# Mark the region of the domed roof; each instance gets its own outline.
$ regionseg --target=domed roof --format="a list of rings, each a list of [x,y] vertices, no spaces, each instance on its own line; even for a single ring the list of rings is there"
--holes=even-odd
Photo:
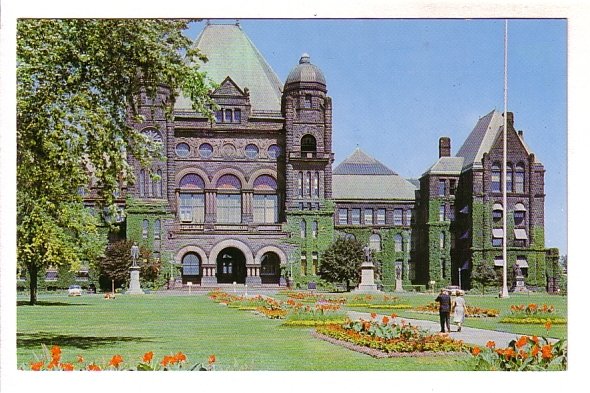
[[[317,83],[321,84],[325,86],[326,84],[325,78],[321,70],[316,66],[310,63],[310,56],[306,53],[304,53],[299,60],[299,64],[292,69],[287,78],[285,85],[292,83]]]

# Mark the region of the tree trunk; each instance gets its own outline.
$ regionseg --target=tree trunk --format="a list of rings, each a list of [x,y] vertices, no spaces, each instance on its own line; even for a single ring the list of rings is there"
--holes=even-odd
[[[32,263],[27,265],[27,269],[29,273],[30,289],[30,302],[29,300],[30,305],[35,305],[37,302],[38,275],[38,267],[34,264]]]

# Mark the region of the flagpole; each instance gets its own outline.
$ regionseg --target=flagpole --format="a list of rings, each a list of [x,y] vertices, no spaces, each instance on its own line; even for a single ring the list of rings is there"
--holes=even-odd
[[[507,285],[507,211],[508,213],[507,204],[507,154],[507,116],[508,118],[507,109],[507,61],[508,31],[508,20],[505,18],[504,47],[504,114],[503,137],[503,166],[502,164],[503,172],[502,180],[503,200],[503,232],[502,247],[503,257],[503,268],[502,291],[500,295],[501,298],[507,298],[509,297]]]

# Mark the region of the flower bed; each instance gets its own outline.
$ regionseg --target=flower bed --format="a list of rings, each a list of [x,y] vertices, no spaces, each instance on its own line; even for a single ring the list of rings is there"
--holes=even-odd
[[[465,316],[474,318],[491,317],[495,317],[499,316],[499,311],[495,309],[488,309],[472,306],[467,305],[466,308]],[[437,302],[432,302],[425,306],[419,306],[414,308],[414,311],[421,312],[421,313],[438,314],[439,306]]]
[[[454,340],[447,335],[431,334],[426,330],[404,322],[397,324],[390,322],[389,317],[384,317],[381,321],[371,320],[348,321],[340,325],[330,325],[317,328],[317,333],[335,339],[370,348],[386,353],[435,352],[458,352],[466,348],[462,341]]]
[[[342,304],[346,303],[346,298],[342,296],[335,297],[311,292],[295,291],[285,291],[283,292],[289,299],[299,300],[300,302],[307,303],[325,302]]]
[[[530,304],[526,305],[523,304],[519,305],[512,305],[510,309],[510,315],[503,317],[500,321],[501,323],[520,324],[550,324],[566,324],[567,320],[560,316],[556,315],[556,311],[554,306],[545,304],[541,305],[535,304]]]
[[[567,324],[567,320],[565,318],[553,317],[549,317],[545,318],[541,317],[504,317],[498,322],[502,323],[515,324],[545,324],[549,322],[556,325]]]
[[[54,346],[49,350],[43,345],[43,354],[41,358],[29,363],[29,369],[33,371],[120,371],[128,370],[131,371],[167,371],[172,370],[205,371],[213,371],[216,360],[215,355],[210,355],[207,363],[198,363],[191,365],[187,365],[187,356],[181,352],[169,355],[165,355],[160,362],[154,361],[154,353],[150,351],[145,353],[140,360],[128,362],[119,354],[114,355],[108,363],[102,364],[86,361],[82,356],[77,355],[75,360],[68,362],[62,361],[62,349],[58,346]],[[19,369],[24,370],[24,365]]]
[[[526,371],[537,371],[550,369],[557,370],[563,370],[567,369],[567,340],[561,340],[555,343],[551,343],[545,338],[522,336],[518,339],[510,342],[508,347],[497,349],[493,341],[489,341],[485,348],[473,347],[470,351],[475,361],[474,370],[480,370]]]

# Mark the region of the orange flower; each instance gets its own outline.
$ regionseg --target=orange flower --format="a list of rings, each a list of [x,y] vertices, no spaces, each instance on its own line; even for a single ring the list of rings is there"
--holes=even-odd
[[[74,367],[72,363],[63,363],[61,366],[63,371],[74,371]]]
[[[526,359],[528,357],[528,353],[521,349],[520,351],[519,349],[518,357],[523,358],[521,359]]]
[[[187,360],[186,355],[181,352],[178,352],[174,357],[175,362],[182,362]]]
[[[513,357],[515,356],[515,351],[511,348],[509,347],[504,350],[503,354],[506,358],[508,360]]]
[[[174,357],[166,355],[162,360],[160,363],[162,366],[166,367],[168,364],[173,363],[174,363],[175,360]]]
[[[143,356],[143,361],[144,363],[148,363],[152,361],[154,353],[151,351],[146,353]]]
[[[393,313],[391,314],[391,318],[396,318],[399,316],[397,314]]]
[[[38,361],[40,362],[31,363],[31,370],[34,371],[40,371],[43,366],[44,366],[44,362],[42,361]]]
[[[82,363],[84,362],[84,358],[80,355],[77,356],[77,361],[78,363]]]
[[[542,358],[545,359],[551,359],[553,355],[552,354],[552,349],[550,344],[543,346],[541,350],[542,350]]]
[[[56,362],[59,362],[61,355],[61,348],[58,346],[56,345],[51,348],[51,355],[53,360],[56,360]]]
[[[548,332],[551,329],[552,325],[551,320],[547,320],[546,324],[545,322],[545,327]]]
[[[517,342],[516,343],[516,347],[521,348],[525,345],[527,344],[528,340],[529,339],[525,336],[521,336]]]
[[[376,318],[377,314],[375,313],[371,313],[371,318],[374,319]]]
[[[535,304],[529,304],[528,308],[531,310],[535,310],[537,309],[537,305]]]
[[[481,350],[478,346],[472,348],[472,355],[474,356],[478,356],[480,354]]]
[[[109,366],[113,366],[116,368],[120,367],[119,366],[123,361],[123,359],[121,355],[114,355],[109,363]]]
[[[539,342],[539,338],[536,336],[532,336],[532,339],[535,344],[538,344]]]
[[[534,357],[536,357],[539,351],[539,347],[536,345],[532,347],[531,355]]]
[[[490,342],[489,340],[486,344],[486,347],[491,349],[495,348],[495,342],[490,340]]]
[[[58,366],[59,364],[59,360],[55,358],[53,358],[50,363],[49,363],[47,367],[48,369],[52,369]]]
[[[213,354],[211,355],[210,355],[208,359],[208,363],[211,364],[215,363],[216,359],[215,355]]]
[[[389,318],[386,316],[384,316],[382,320],[383,324],[388,324],[389,322]]]
[[[93,364],[88,365],[87,368],[88,371],[101,371],[101,368],[97,365],[93,363]]]

